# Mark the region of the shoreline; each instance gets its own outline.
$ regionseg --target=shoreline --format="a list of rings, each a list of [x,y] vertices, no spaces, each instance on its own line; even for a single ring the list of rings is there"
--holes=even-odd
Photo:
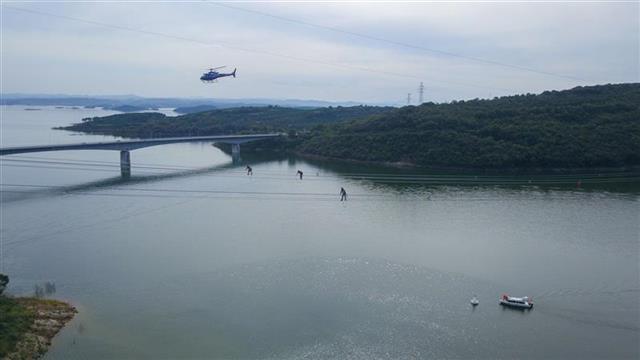
[[[301,158],[318,162],[329,162],[347,165],[373,166],[389,170],[415,170],[434,175],[455,175],[503,177],[534,176],[538,177],[553,176],[564,176],[571,177],[577,180],[585,176],[588,183],[589,178],[608,179],[612,174],[614,178],[634,176],[640,176],[640,166],[614,167],[558,168],[484,168],[441,166],[426,166],[405,162],[370,161],[344,158],[338,158],[296,151],[273,151],[266,149],[264,153],[283,156],[296,156]],[[231,151],[224,146],[227,144],[218,144],[214,143],[213,146],[218,148],[231,157]],[[246,153],[251,154],[256,154],[255,150],[247,148]]]
[[[481,174],[496,176],[539,175],[537,176],[570,175],[580,176],[583,175],[593,175],[594,172],[604,176],[612,174],[632,174],[640,171],[640,166],[616,167],[571,168],[542,168],[538,167],[534,168],[481,168],[465,167],[443,166],[426,166],[405,162],[395,162],[371,161],[343,158],[338,158],[295,151],[291,151],[290,154],[314,160],[338,162],[349,164],[353,164],[377,166],[393,169],[414,169],[426,171],[432,171],[451,174],[453,173],[474,175]],[[583,172],[591,172],[586,174]]]
[[[516,167],[494,168],[483,168],[459,166],[432,165],[428,166],[407,162],[401,162],[362,160],[347,158],[339,158],[293,150],[274,150],[268,149],[261,149],[267,153],[282,155],[293,155],[317,161],[329,161],[347,164],[376,166],[389,169],[399,169],[408,170],[413,169],[426,172],[430,171],[447,175],[453,174],[466,175],[474,175],[503,177],[520,176],[573,176],[577,180],[585,181],[579,177],[583,176],[594,178],[606,179],[611,175],[623,175],[614,178],[640,175],[640,165],[609,167],[587,167],[573,168],[551,167]],[[130,137],[103,131],[93,131],[71,130],[66,127],[53,127],[52,130],[61,130],[86,135],[110,136],[129,140],[142,139],[154,139],[150,137]],[[227,144],[219,143],[213,143],[212,145],[227,154],[231,154],[230,148]],[[244,151],[251,153],[256,151],[250,148]]]
[[[5,355],[4,359],[8,360],[27,359],[36,359],[42,357],[47,351],[51,345],[53,339],[75,315],[78,311],[75,307],[64,301],[49,299],[41,299],[29,297],[10,298],[15,301],[15,304],[32,314],[32,320],[27,329],[16,343],[12,351]]]
[[[640,166],[612,167],[559,168],[526,167],[498,168],[483,168],[447,166],[425,166],[407,162],[394,162],[361,160],[346,158],[339,158],[315,154],[292,150],[280,151],[276,151],[269,149],[261,149],[260,152],[279,156],[296,156],[304,159],[313,160],[319,162],[330,162],[349,165],[373,166],[390,170],[416,170],[426,172],[424,173],[432,172],[436,175],[473,175],[501,177],[524,176],[573,176],[577,179],[582,176],[587,177],[591,177],[606,178],[611,175],[619,175],[626,176],[633,175],[640,176]],[[213,146],[221,150],[226,154],[231,156],[230,145],[218,143],[212,143]],[[258,153],[255,149],[249,148],[244,151],[248,154],[253,155]]]

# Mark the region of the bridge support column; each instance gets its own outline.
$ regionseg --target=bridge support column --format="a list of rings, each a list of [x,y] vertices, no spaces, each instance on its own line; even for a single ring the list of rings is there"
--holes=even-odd
[[[240,144],[234,143],[232,145],[232,155],[240,155]]]
[[[121,175],[123,177],[129,177],[131,173],[130,155],[129,151],[122,150],[124,151],[120,151],[120,155]]]
[[[231,144],[232,148],[232,159],[233,163],[239,163],[240,161],[240,144],[236,143],[233,143]]]

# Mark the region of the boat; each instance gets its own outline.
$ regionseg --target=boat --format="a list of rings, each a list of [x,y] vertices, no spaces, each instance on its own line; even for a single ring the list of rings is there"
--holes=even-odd
[[[475,295],[470,301],[471,305],[475,307],[475,306],[479,305],[479,301]]]
[[[503,294],[499,300],[499,304],[505,306],[522,309],[533,309],[533,300],[526,296],[524,297],[516,297],[508,296],[507,294]]]

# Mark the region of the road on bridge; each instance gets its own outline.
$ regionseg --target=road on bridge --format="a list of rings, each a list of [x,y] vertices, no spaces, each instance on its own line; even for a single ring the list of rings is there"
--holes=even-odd
[[[278,137],[283,134],[274,134],[227,135],[187,137],[156,138],[152,139],[128,140],[122,140],[107,142],[85,143],[46,145],[24,146],[0,148],[0,155],[7,155],[37,152],[80,150],[113,150],[120,151],[120,156],[121,174],[126,177],[130,175],[131,169],[130,155],[129,151],[142,148],[153,146],[176,143],[210,141],[232,145],[232,155],[235,159],[239,156],[240,148],[240,144],[248,142]]]

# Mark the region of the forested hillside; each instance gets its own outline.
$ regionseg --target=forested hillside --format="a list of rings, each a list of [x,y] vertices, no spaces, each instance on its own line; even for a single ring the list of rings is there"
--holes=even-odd
[[[265,107],[244,107],[212,110],[203,112],[193,113],[175,117],[169,117],[159,113],[141,113],[119,114],[109,116],[83,119],[82,123],[75,124],[61,129],[98,134],[103,134],[138,138],[229,134],[300,131],[308,130],[320,124],[329,124],[367,117],[374,114],[380,114],[395,109],[390,107],[357,106],[349,107],[332,107],[309,109],[269,106]]]
[[[478,168],[575,168],[631,166],[640,164],[640,84],[621,84],[577,88],[566,91],[551,91],[536,95],[509,96],[491,100],[462,101],[446,104],[427,104],[405,107],[396,111],[349,123],[317,129],[296,146],[296,152],[345,159],[381,162],[393,162],[427,166]]]

